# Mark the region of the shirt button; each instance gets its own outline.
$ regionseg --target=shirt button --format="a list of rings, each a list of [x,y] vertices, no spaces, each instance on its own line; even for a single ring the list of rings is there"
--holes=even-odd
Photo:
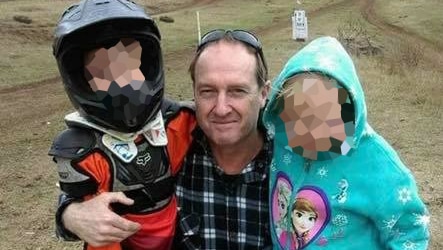
[[[231,235],[229,237],[231,241],[236,241],[237,239],[237,233],[233,232],[229,234]]]

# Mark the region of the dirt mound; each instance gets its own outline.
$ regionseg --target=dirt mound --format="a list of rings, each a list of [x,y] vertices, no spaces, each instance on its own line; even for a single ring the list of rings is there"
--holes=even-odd
[[[53,34],[53,27],[43,25],[35,24],[28,24],[16,22],[9,22],[5,23],[0,23],[0,33],[4,37],[12,37],[16,42],[21,43],[44,44],[52,41],[53,37],[52,32]]]
[[[370,56],[382,54],[382,47],[378,45],[375,45],[375,42],[370,39],[364,38],[357,38],[355,39],[340,39],[340,41],[348,52],[350,53],[358,56],[363,55]]]

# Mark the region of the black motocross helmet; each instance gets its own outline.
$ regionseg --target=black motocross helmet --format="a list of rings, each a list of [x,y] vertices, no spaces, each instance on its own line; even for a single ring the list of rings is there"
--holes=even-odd
[[[151,17],[147,15],[143,8],[128,0],[84,0],[67,9],[63,14],[56,28],[53,46],[53,53],[56,59],[66,92],[75,108],[87,119],[106,128],[126,133],[137,132],[147,124],[159,111],[163,97],[164,87],[164,77],[159,30]],[[129,85],[120,88],[114,81],[108,91],[93,91],[85,77],[84,56],[86,52],[97,48],[110,47],[116,44],[121,38],[132,38],[138,40],[142,48],[140,69],[145,78],[140,88],[135,90]]]

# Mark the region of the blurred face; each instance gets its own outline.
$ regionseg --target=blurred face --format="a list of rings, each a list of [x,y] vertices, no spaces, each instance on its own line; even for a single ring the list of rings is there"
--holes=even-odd
[[[284,95],[284,108],[280,116],[285,125],[288,141],[290,148],[300,147],[305,150],[313,152],[328,151],[332,145],[331,138],[335,139],[342,142],[346,139],[345,127],[341,115],[341,105],[339,101],[340,95],[347,95],[345,90],[340,88],[333,82],[321,76],[308,74],[293,77],[287,82],[290,86],[288,90]]]
[[[255,74],[256,66],[255,55],[248,51],[243,44],[236,42],[234,43],[223,41],[211,44],[203,50],[196,64],[195,71],[194,94],[196,106],[196,114],[198,123],[208,138],[211,144],[215,146],[222,146],[237,145],[257,134],[257,125],[260,108],[264,107],[268,90],[268,86],[259,88]]]
[[[305,211],[294,209],[292,213],[292,222],[297,232],[297,233],[301,234],[306,232],[313,228],[317,218],[315,212]]]
[[[109,88],[112,81],[114,81],[121,87],[131,84],[134,90],[139,89],[145,78],[140,69],[142,48],[139,42],[133,39],[126,38],[120,40],[116,45],[109,48],[110,49],[101,48],[90,51],[85,55],[85,76],[94,92],[98,90],[107,91]]]

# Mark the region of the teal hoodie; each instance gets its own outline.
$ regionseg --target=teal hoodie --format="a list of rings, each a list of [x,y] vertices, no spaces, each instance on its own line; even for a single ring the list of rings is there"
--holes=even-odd
[[[337,40],[331,37],[322,37],[311,42],[291,58],[273,84],[269,102],[263,116],[264,122],[271,135],[274,135],[274,152],[270,175],[270,203],[271,233],[275,249],[355,249],[359,250],[382,249],[391,249],[414,250],[427,248],[429,235],[428,227],[429,219],[428,211],[418,195],[417,186],[411,173],[388,143],[368,125],[364,93],[351,58]],[[345,154],[334,158],[320,157],[316,160],[309,160],[293,152],[288,143],[284,124],[276,112],[277,98],[285,81],[292,76],[307,72],[319,72],[336,80],[349,94],[355,109],[355,133],[345,141],[352,148]],[[303,235],[298,235],[292,225],[292,209],[296,200],[308,202],[314,211],[310,220],[315,221],[312,228]]]

